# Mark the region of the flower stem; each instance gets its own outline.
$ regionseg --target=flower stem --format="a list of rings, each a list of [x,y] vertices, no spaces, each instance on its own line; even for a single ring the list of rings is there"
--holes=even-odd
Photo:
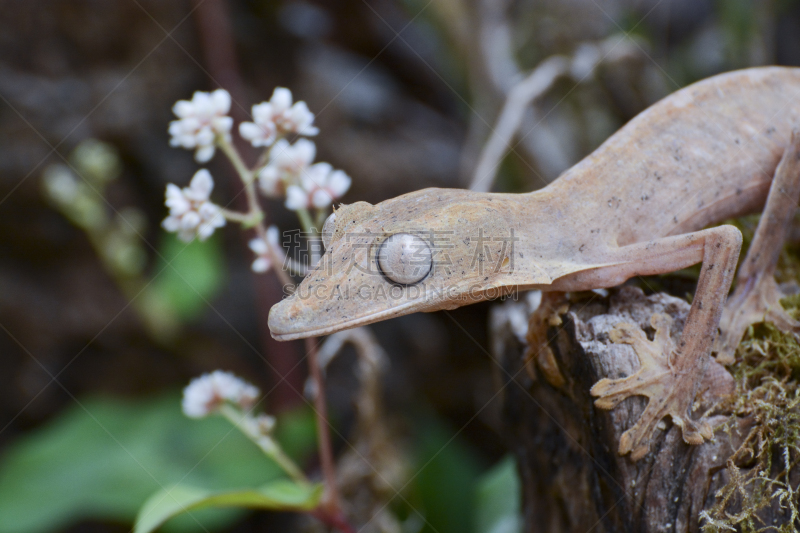
[[[256,164],[253,170],[255,176],[262,168],[266,166],[269,161],[270,148],[266,148],[260,155]]]
[[[303,227],[309,245],[308,248],[310,252],[309,265],[313,268],[315,267],[320,258],[319,253],[319,249],[313,245],[313,242],[319,239],[319,230],[312,221],[310,213],[307,209],[299,209],[297,213]]]
[[[238,152],[229,139],[222,136],[217,136],[216,143],[221,150],[229,159],[242,180],[246,184],[252,183],[254,180],[254,173],[248,169]]]
[[[296,482],[300,484],[309,484],[308,480],[298,466],[284,452],[273,438],[262,436],[256,443],[265,453],[268,456],[272,459]]]
[[[296,211],[301,223],[303,227],[303,231],[308,234],[312,233],[315,229],[315,227],[310,214],[308,210],[303,208]]]
[[[323,523],[344,533],[357,533],[355,528],[348,523],[346,518],[342,512],[340,511],[336,514],[329,513],[322,509],[318,509],[310,513]]]
[[[224,212],[225,216],[232,215],[237,218],[230,219],[244,223],[254,223],[257,236],[268,243],[264,222],[265,214],[259,202],[254,179],[254,173],[248,169],[235,147],[228,139],[218,136],[216,142],[221,150],[229,159],[242,180],[249,210],[246,214],[236,213],[226,210]],[[281,283],[285,286],[293,286],[294,282],[286,271],[282,269],[283,259],[269,246],[269,255],[275,271]]]
[[[320,233],[322,232],[322,228],[324,224],[328,214],[326,209],[319,208],[316,210],[315,225]]]
[[[246,226],[254,226],[258,219],[257,213],[255,216],[252,212],[244,213],[227,209],[225,208],[221,208],[222,215],[228,220],[239,223]]]
[[[326,487],[326,500],[323,505],[331,516],[341,516],[340,502],[328,421],[324,379],[318,363],[315,339],[305,338],[311,377],[315,384],[317,393],[314,399],[320,459]],[[221,137],[217,139],[218,145],[230,160],[242,179],[249,206],[249,216],[258,217],[258,222],[255,227],[257,235],[268,243],[266,236],[266,229],[263,222],[263,211],[259,203],[254,181],[255,173],[247,168],[235,148],[227,139]],[[261,434],[253,423],[239,424],[244,415],[231,409],[230,413],[223,411],[226,417],[256,442],[267,455],[275,460],[293,479],[307,483],[307,479],[295,464],[283,452],[271,437]],[[301,209],[296,212],[309,239],[316,239],[316,229],[308,209]],[[269,251],[276,273],[284,284],[293,285],[292,280],[284,270],[278,266],[283,263],[278,253],[269,246]]]
[[[305,338],[305,344],[308,357],[311,376],[316,388],[314,401],[318,436],[318,442],[321,466],[327,490],[325,506],[334,516],[340,512],[338,487],[336,478],[335,467],[330,436],[324,382],[318,360],[317,343],[315,338]]]
[[[309,484],[308,480],[301,470],[285,453],[271,436],[263,434],[258,428],[256,420],[248,414],[241,411],[228,404],[223,404],[220,408],[220,413],[245,435],[253,441],[268,457],[274,461],[296,482],[300,484]]]

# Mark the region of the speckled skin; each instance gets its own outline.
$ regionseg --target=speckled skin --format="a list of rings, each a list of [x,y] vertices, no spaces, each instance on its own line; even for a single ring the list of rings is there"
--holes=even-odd
[[[697,443],[710,436],[710,429],[690,419],[688,410],[706,366],[739,253],[741,234],[730,225],[698,231],[724,219],[756,211],[764,205],[776,167],[791,143],[792,130],[800,124],[800,69],[768,67],[748,69],[716,76],[687,87],[658,102],[630,121],[594,152],[542,190],[524,194],[477,193],[461,190],[425,189],[374,205],[360,202],[337,209],[334,234],[317,270],[306,276],[297,293],[273,307],[268,321],[274,338],[284,340],[321,335],[414,312],[450,309],[519,289],[573,291],[615,286],[634,276],[669,272],[703,261],[698,289],[678,348],[663,359],[646,384],[639,375],[637,388],[600,382],[593,390],[601,407],[612,407],[609,395],[645,394],[651,397],[647,410],[620,451],[642,456],[656,423],[668,413],[683,429],[686,442]],[[398,286],[383,277],[375,265],[375,251],[383,239],[397,232],[411,232],[426,238],[434,251],[434,270],[415,286]],[[670,391],[662,402],[655,389]]]

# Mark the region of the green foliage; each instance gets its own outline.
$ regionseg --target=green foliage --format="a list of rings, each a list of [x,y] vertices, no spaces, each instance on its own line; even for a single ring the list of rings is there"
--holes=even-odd
[[[417,472],[414,482],[413,508],[422,514],[424,518],[421,533],[463,533],[474,531],[472,513],[465,511],[472,508],[474,502],[475,486],[482,468],[475,453],[461,440],[457,438],[457,432],[433,419],[427,419],[419,428],[415,466],[412,471]]]
[[[431,417],[422,417],[422,422],[417,428],[415,463],[411,471],[416,472],[411,492],[406,497],[410,505],[406,523],[418,525],[420,533],[518,533],[522,531],[523,521],[520,513],[521,487],[513,457],[507,456],[487,471],[481,463],[478,454],[451,428],[438,419]]]
[[[194,241],[187,244],[177,239],[174,234],[163,234],[159,249],[160,257],[154,271],[154,279],[148,290],[151,296],[158,300],[182,321],[192,320],[201,315],[207,308],[206,302],[212,298],[220,288],[225,275],[222,245],[217,235],[204,242]]]
[[[717,0],[715,10],[720,22],[720,26],[724,34],[728,62],[735,68],[742,68],[753,65],[749,56],[753,44],[753,40],[759,37],[761,17],[758,3],[750,0]]]
[[[521,488],[515,461],[512,456],[507,456],[477,480],[475,498],[475,533],[521,533],[523,528],[522,518],[520,509],[521,497]]]
[[[147,500],[137,517],[134,533],[151,533],[172,517],[207,507],[229,507],[280,510],[308,511],[314,509],[319,503],[324,487],[320,484],[302,486],[289,480],[277,480],[258,489],[214,492],[205,489],[179,484],[167,490],[160,491]]]
[[[313,410],[306,405],[301,406],[283,414],[274,431],[274,436],[288,456],[296,463],[303,464],[307,459],[315,454],[317,449],[316,420]]]
[[[82,518],[105,519],[131,523],[143,502],[156,491],[170,488],[179,483],[216,491],[257,487],[282,476],[282,471],[224,419],[216,417],[202,420],[190,420],[182,415],[177,394],[145,402],[129,402],[107,399],[94,399],[68,409],[53,421],[18,440],[6,450],[0,461],[0,533],[37,533],[60,529]],[[171,531],[202,531],[197,522],[209,531],[230,522],[237,513],[213,510],[171,521]]]

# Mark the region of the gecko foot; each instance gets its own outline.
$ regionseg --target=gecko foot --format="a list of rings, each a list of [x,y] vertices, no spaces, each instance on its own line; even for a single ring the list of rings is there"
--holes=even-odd
[[[736,289],[725,305],[720,323],[721,333],[718,338],[714,349],[717,353],[717,361],[723,364],[730,364],[734,362],[736,350],[744,334],[751,325],[762,322],[771,322],[780,330],[786,333],[800,334],[800,323],[792,318],[783,308],[780,303],[781,294],[772,275],[765,275],[756,281],[748,280],[740,281]]]
[[[564,386],[565,380],[559,368],[552,350],[548,345],[549,341],[547,334],[548,328],[562,325],[561,315],[566,313],[569,307],[565,292],[545,292],[537,309],[530,314],[527,338],[529,348],[525,357],[525,366],[531,379],[536,379],[538,369],[553,387],[558,388]]]
[[[642,330],[637,326],[625,323],[619,324],[608,333],[612,342],[632,345],[638,356],[641,367],[634,375],[621,379],[602,379],[591,388],[591,395],[599,397],[594,404],[601,409],[612,409],[629,396],[640,395],[647,396],[649,401],[639,420],[621,436],[619,450],[620,455],[631,453],[632,460],[638,460],[648,453],[651,436],[662,419],[669,414],[674,423],[682,429],[684,440],[690,444],[698,444],[713,437],[713,429],[705,420],[693,421],[689,413],[694,397],[696,376],[678,373],[669,361],[676,348],[670,337],[671,317],[661,314],[653,314],[651,324],[656,331],[654,341],[649,341]]]

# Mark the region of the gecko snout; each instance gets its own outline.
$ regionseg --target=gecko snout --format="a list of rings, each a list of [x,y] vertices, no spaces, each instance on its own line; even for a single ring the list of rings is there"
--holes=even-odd
[[[270,310],[268,320],[268,326],[273,337],[279,340],[284,340],[285,336],[295,333],[302,329],[302,323],[304,322],[301,317],[302,313],[296,301],[290,298],[281,301],[274,305]]]
[[[268,326],[273,337],[278,340],[285,341],[330,333],[330,328],[326,328],[320,320],[320,310],[302,299],[296,294],[275,304],[270,310],[268,321]]]

